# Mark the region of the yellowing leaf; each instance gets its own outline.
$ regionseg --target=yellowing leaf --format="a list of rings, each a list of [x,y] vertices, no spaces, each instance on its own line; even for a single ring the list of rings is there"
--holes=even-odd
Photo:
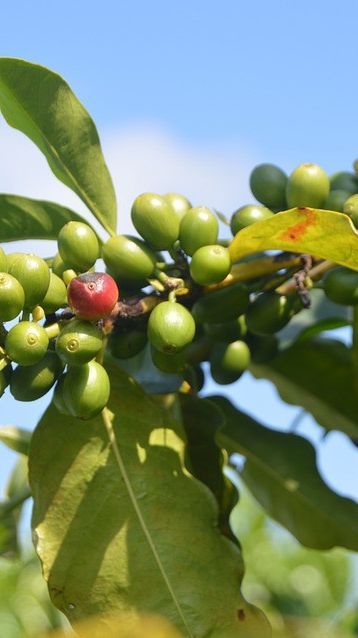
[[[276,249],[300,253],[308,253],[320,258],[332,261],[358,271],[358,233],[349,217],[341,213],[331,211],[309,208],[293,208],[293,209],[279,213],[268,219],[253,224],[241,230],[235,237],[229,247],[231,258],[235,261],[249,254],[261,251]]]

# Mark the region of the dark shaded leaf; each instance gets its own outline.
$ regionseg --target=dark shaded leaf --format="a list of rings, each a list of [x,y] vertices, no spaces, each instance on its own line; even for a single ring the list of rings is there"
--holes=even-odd
[[[239,453],[247,457],[241,476],[255,497],[265,509],[267,513],[289,530],[303,544],[314,549],[329,549],[335,546],[341,546],[353,550],[358,550],[358,505],[348,498],[339,496],[324,483],[317,469],[315,449],[307,440],[294,434],[275,431],[263,426],[247,415],[238,410],[224,397],[211,397],[212,401],[223,411],[226,417],[226,424],[218,434],[218,442],[231,453]]]
[[[354,438],[358,438],[358,398],[354,383],[355,376],[351,356],[350,349],[340,341],[318,338],[296,343],[282,352],[268,364],[251,364],[250,369],[255,377],[267,379],[274,383],[282,399],[288,403],[302,407],[312,415],[321,426],[328,430],[339,430]]]

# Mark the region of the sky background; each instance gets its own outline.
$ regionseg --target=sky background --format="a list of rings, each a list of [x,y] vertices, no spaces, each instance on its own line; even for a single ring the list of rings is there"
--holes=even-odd
[[[358,4],[352,0],[335,3],[304,1],[297,3],[275,0],[269,2],[213,1],[150,2],[104,0],[99,4],[82,0],[53,3],[33,0],[8,3],[1,8],[1,55],[19,57],[48,66],[62,75],[89,111],[97,125],[118,196],[120,233],[128,232],[130,204],[140,192],[182,191],[195,205],[206,204],[229,214],[241,205],[252,202],[247,177],[256,163],[273,162],[289,172],[305,160],[319,163],[328,171],[349,170],[358,153],[357,122],[358,87],[356,77]],[[9,192],[57,201],[84,213],[84,205],[55,179],[38,149],[23,136],[0,120],[0,192]],[[273,427],[286,429],[300,409],[282,404],[270,384],[245,376],[237,385],[215,389],[232,397],[239,406]],[[332,433],[319,445],[318,464],[328,483],[343,494],[357,496],[356,451],[342,434]],[[1,422],[32,428],[49,398],[31,404],[17,403],[7,396],[1,399]],[[322,431],[307,417],[298,430],[317,444],[320,440]],[[13,453],[0,449],[0,487],[3,483],[14,459]],[[35,247],[41,255],[53,254],[55,248],[47,242]],[[19,249],[19,244],[6,247],[7,251]],[[20,249],[29,251],[35,248],[23,244]]]

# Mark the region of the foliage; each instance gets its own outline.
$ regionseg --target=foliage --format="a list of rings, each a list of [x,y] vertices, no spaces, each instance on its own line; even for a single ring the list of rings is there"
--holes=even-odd
[[[9,425],[0,429],[0,441],[29,457],[29,488],[23,457],[11,478],[0,512],[0,551],[7,556],[18,556],[18,520],[24,501],[33,493],[33,538],[53,603],[73,622],[104,614],[123,614],[141,628],[143,614],[164,616],[180,634],[194,638],[264,638],[271,634],[265,615],[242,596],[240,588],[244,570],[240,545],[230,525],[230,514],[238,498],[236,488],[223,472],[229,455],[238,451],[246,458],[241,478],[267,512],[308,547],[325,550],[336,546],[357,549],[357,504],[331,491],[318,472],[313,446],[299,436],[270,430],[221,397],[202,398],[202,389],[209,372],[217,384],[232,384],[250,369],[256,377],[272,380],[284,401],[304,407],[326,430],[338,429],[357,441],[358,335],[358,244],[353,215],[323,209],[331,188],[327,174],[315,164],[303,164],[289,176],[268,164],[256,168],[250,182],[261,204],[275,206],[257,221],[254,205],[231,217],[231,228],[238,231],[230,243],[220,237],[216,215],[205,206],[194,208],[183,195],[146,193],[135,198],[131,218],[142,239],[117,236],[116,200],[94,122],[63,79],[48,69],[18,59],[2,58],[0,62],[0,109],[7,122],[27,135],[43,152],[54,174],[81,198],[102,228],[100,241],[88,222],[59,204],[0,194],[0,238],[4,243],[24,238],[57,239],[57,253],[46,261],[36,256],[0,251],[0,394],[8,388],[15,399],[28,402],[54,389],[53,399],[30,440],[24,431]],[[282,572],[288,586],[278,596],[282,608],[297,614],[310,609],[306,600],[292,603],[288,582],[297,569],[292,559],[292,575]],[[350,346],[326,338],[324,331],[352,324],[353,336]],[[326,275],[338,265],[343,266],[344,295],[334,290],[335,277]],[[99,255],[104,259],[106,273],[94,272]],[[16,286],[18,303],[14,305],[8,288]],[[301,575],[314,574],[314,563]]]

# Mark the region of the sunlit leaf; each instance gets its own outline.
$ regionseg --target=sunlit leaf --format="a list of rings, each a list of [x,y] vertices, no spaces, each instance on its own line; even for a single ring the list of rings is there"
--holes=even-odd
[[[317,469],[315,449],[307,440],[294,434],[272,430],[261,425],[253,419],[235,408],[225,397],[210,397],[224,413],[226,418],[226,424],[218,434],[218,441],[231,453],[239,453],[247,458],[241,476],[255,497],[272,517],[293,533],[301,543],[311,548],[324,549],[340,546],[356,551],[358,547],[358,505],[348,498],[339,496],[324,483]]]
[[[230,246],[230,253],[233,260],[237,260],[251,253],[274,249],[310,254],[358,270],[358,233],[349,217],[341,213],[324,210],[308,208],[295,208],[284,212],[279,213],[268,219],[253,224],[241,230],[235,237]]]
[[[96,128],[88,113],[73,93],[69,86],[59,75],[44,67],[20,59],[0,57],[0,109],[8,124],[26,134],[42,151],[56,177],[75,192],[84,202],[109,233],[116,230],[116,203],[112,181],[103,157],[98,135]]]
[[[163,615],[186,636],[249,636],[266,635],[266,624],[258,612],[245,602],[240,593],[242,564],[239,549],[219,532],[217,526],[218,511],[214,497],[204,485],[193,478],[183,466],[185,434],[179,424],[166,423],[164,411],[118,368],[111,368],[112,392],[109,415],[84,422],[71,417],[63,417],[51,406],[34,432],[30,452],[30,483],[34,498],[33,526],[35,542],[53,602],[74,622],[91,614],[144,611]],[[110,446],[107,431],[112,441]]]

